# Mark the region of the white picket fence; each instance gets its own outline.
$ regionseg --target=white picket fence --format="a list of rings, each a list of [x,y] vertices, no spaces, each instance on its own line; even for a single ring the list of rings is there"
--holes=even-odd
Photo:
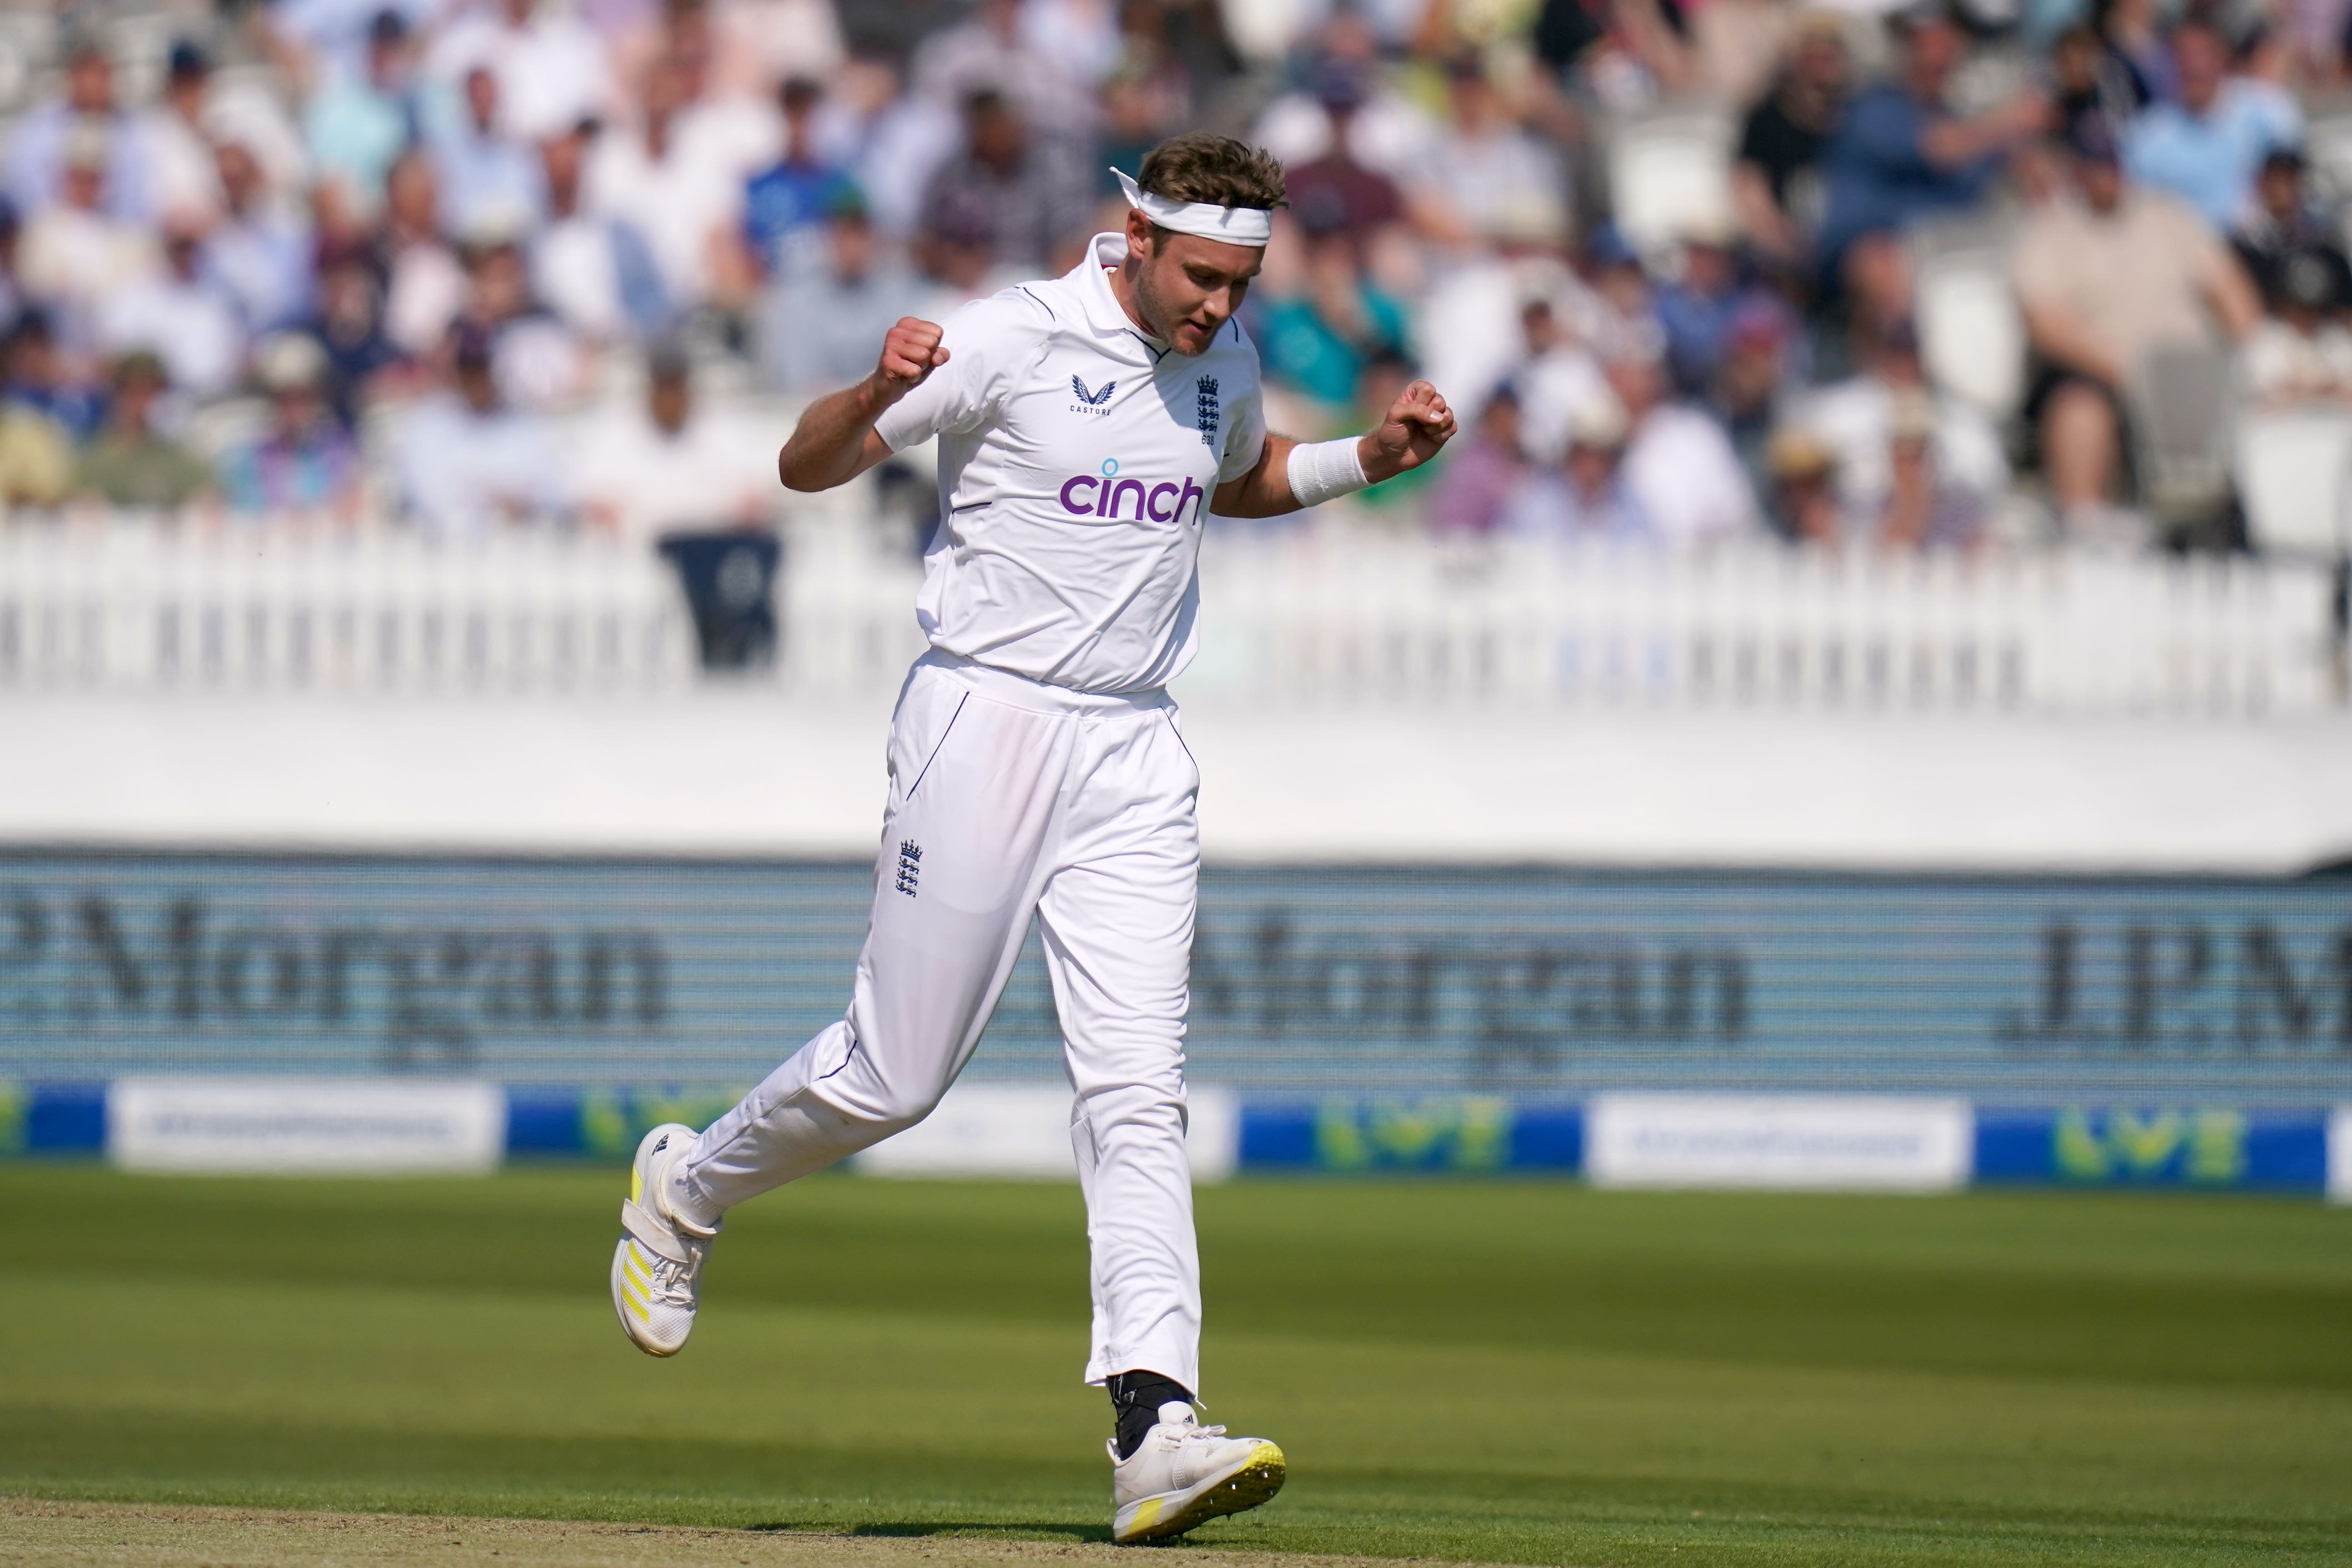
[[[1848,708],[1947,711],[2309,713],[2340,702],[2326,571],[2316,566],[2070,553],[1877,559],[1747,546],[1693,554],[1511,546],[1465,548],[1328,526],[1213,534],[1203,553],[1202,655],[1179,689],[1195,701]],[[672,689],[698,679],[683,595],[651,551],[606,540],[516,535],[475,547],[437,547],[404,532],[178,528],[84,522],[0,528],[0,689],[462,691]],[[784,653],[776,668],[746,678],[812,696],[888,690],[921,647],[910,614],[917,567],[858,517],[812,513],[789,530],[780,604]]]
[[[513,536],[474,546],[439,546],[401,531],[349,532],[298,527],[209,529],[86,521],[0,528],[0,689],[364,690],[562,689],[671,684],[688,679],[695,661],[683,602],[658,560],[613,541]]]
[[[1871,557],[1753,545],[1676,556],[1648,550],[1511,546],[1453,550],[1414,542],[1370,547],[1328,534],[1228,541],[1204,563],[1204,637],[1193,689],[1325,700],[1779,706],[1941,710],[2305,712],[2337,701],[2328,572],[2317,565],[2068,552]]]

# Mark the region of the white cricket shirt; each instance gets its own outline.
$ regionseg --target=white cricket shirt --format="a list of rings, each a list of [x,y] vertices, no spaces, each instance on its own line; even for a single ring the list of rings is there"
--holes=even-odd
[[[1265,443],[1256,350],[1235,321],[1202,354],[1187,357],[1137,330],[1113,295],[1104,268],[1125,259],[1123,234],[1095,236],[1087,259],[1064,278],[1019,286],[959,310],[942,325],[950,360],[878,419],[876,429],[894,451],[938,436],[942,526],[928,554],[917,618],[932,647],[1036,680],[1087,692],[1126,693],[1163,686],[1188,664],[1195,646],[1198,550],[1203,515],[1217,484],[1250,471]]]

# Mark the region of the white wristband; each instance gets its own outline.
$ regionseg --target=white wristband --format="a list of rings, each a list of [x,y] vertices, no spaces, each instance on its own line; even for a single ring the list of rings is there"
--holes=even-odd
[[[1286,471],[1292,493],[1303,509],[1367,488],[1370,482],[1364,472],[1359,453],[1359,438],[1351,437],[1318,443],[1295,445],[1286,455]]]

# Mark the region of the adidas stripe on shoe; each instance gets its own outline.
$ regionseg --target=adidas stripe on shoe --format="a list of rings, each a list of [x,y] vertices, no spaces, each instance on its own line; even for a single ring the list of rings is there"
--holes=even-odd
[[[641,1142],[633,1161],[630,1196],[621,1206],[623,1232],[613,1257],[611,1280],[614,1306],[624,1331],[641,1350],[658,1358],[673,1355],[682,1347],[691,1331],[698,1301],[698,1277],[714,1233],[690,1226],[673,1213],[663,1196],[673,1164],[690,1147],[697,1134],[684,1124],[669,1123],[652,1129]]]

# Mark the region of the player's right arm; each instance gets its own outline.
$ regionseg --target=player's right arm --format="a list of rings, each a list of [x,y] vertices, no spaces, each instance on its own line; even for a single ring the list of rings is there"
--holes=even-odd
[[[779,455],[779,477],[786,489],[806,492],[828,489],[847,482],[888,457],[892,449],[874,427],[882,415],[950,360],[941,325],[910,317],[901,319],[887,333],[876,371],[858,384],[818,400],[806,410]]]

